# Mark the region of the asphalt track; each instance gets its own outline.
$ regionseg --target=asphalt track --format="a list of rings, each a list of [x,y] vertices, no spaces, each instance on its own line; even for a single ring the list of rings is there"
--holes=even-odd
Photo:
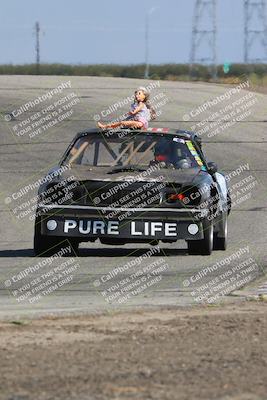
[[[161,252],[142,260],[141,264],[135,265],[114,277],[111,284],[116,285],[135,271],[159,260],[159,265],[165,265],[160,280],[121,304],[107,302],[102,292],[108,288],[100,280],[115,268],[145,255],[151,247],[147,245],[129,245],[121,247],[102,246],[99,242],[81,245],[80,256],[75,261],[76,268],[72,275],[72,280],[34,303],[17,300],[13,292],[22,287],[22,282],[7,284],[11,278],[27,268],[38,263],[32,252],[33,224],[27,217],[18,219],[12,211],[13,203],[6,200],[30,183],[36,182],[51,166],[57,162],[70,141],[78,131],[95,126],[95,117],[115,103],[131,95],[137,86],[144,85],[144,81],[132,79],[85,77],[0,76],[0,110],[2,115],[0,125],[0,174],[1,178],[0,195],[1,242],[0,246],[0,318],[30,317],[58,313],[95,313],[133,307],[153,307],[163,305],[171,306],[196,304],[192,280],[203,269],[221,262],[227,257],[232,257],[230,264],[223,264],[230,270],[249,257],[255,261],[258,269],[256,275],[251,274],[251,279],[266,271],[266,216],[267,154],[266,123],[267,96],[254,92],[250,115],[238,122],[233,122],[235,115],[230,116],[225,108],[233,99],[223,100],[205,111],[200,111],[196,116],[196,109],[207,101],[226,94],[232,87],[212,84],[179,82],[163,82],[151,92],[158,96],[158,102],[163,102],[158,108],[163,112],[152,126],[191,129],[199,121],[216,118],[214,113],[223,109],[230,125],[215,135],[202,134],[205,152],[209,159],[217,162],[221,170],[228,175],[242,166],[249,165],[238,175],[231,177],[230,186],[247,187],[248,196],[233,207],[229,220],[229,244],[226,252],[216,251],[210,256],[188,256],[185,242],[180,242],[175,245],[161,245]],[[32,138],[26,133],[18,137],[13,127],[21,122],[68,93],[74,93],[79,100],[68,118]],[[13,121],[6,121],[5,116],[30,101],[69,80],[72,86],[59,95],[24,112]],[[221,267],[198,280],[197,285],[211,282],[223,272]],[[44,269],[31,274],[23,283],[28,283],[44,273]],[[106,117],[107,119],[120,115],[128,109],[126,105]],[[251,92],[243,90],[234,97],[239,99]],[[29,193],[20,200],[26,201],[33,193]],[[246,248],[240,257],[234,255]],[[249,187],[249,182],[256,182]],[[194,116],[190,116],[192,109]]]

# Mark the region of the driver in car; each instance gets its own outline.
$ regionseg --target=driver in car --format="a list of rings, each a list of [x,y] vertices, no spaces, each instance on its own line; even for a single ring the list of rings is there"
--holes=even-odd
[[[178,144],[165,139],[166,138],[161,138],[154,148],[154,160],[150,163],[155,164],[159,163],[162,168],[169,168],[182,169],[191,167],[191,163],[181,148],[181,156],[178,155],[178,151],[179,147]]]

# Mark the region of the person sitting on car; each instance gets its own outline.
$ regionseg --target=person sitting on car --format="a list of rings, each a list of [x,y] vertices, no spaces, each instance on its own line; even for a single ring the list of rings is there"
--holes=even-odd
[[[108,128],[114,129],[120,127],[132,128],[137,129],[142,129],[146,130],[148,127],[148,123],[151,119],[155,119],[155,112],[149,103],[149,92],[144,87],[140,87],[135,91],[134,98],[134,102],[131,106],[128,117],[121,121],[112,123],[105,124],[101,122],[98,122],[98,127],[102,129],[110,129]]]

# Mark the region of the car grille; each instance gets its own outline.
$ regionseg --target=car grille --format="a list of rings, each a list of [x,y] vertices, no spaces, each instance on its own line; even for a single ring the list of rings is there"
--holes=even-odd
[[[125,188],[125,182],[111,183],[103,184],[103,182],[97,185],[94,181],[93,185],[90,181],[90,185],[86,185],[87,194],[86,199],[86,204],[90,205],[107,206],[118,208],[144,207],[148,207],[152,205],[159,205],[162,200],[162,191],[159,183],[153,182],[145,182],[131,183]]]

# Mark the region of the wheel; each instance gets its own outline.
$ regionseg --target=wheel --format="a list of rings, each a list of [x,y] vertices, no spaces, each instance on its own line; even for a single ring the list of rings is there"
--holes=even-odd
[[[231,198],[229,193],[227,193],[227,214],[229,215],[231,211],[232,203]]]
[[[55,237],[45,236],[41,234],[41,222],[39,217],[35,219],[34,234],[34,241],[33,245],[34,249],[34,254],[37,256],[45,256],[52,255],[59,251],[63,247],[67,247],[70,243],[71,247],[71,251],[66,256],[75,256],[78,251],[79,243],[77,240],[61,237]]]
[[[228,222],[227,215],[223,213],[221,227],[220,231],[215,233],[214,236],[213,249],[216,250],[226,250],[227,246],[228,225]]]
[[[203,227],[204,238],[201,240],[188,241],[188,252],[190,255],[194,255],[198,254],[203,255],[209,255],[212,253],[213,245],[213,224],[208,219],[204,219],[202,223]]]

